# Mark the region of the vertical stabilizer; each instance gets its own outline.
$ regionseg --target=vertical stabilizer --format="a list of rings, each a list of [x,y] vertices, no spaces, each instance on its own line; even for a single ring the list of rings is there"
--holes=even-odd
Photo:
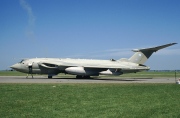
[[[138,49],[131,50],[136,53],[130,58],[129,57],[129,61],[134,62],[132,63],[144,64],[151,55],[155,52],[161,49],[171,46],[175,44],[178,44],[176,43],[172,43],[168,44],[155,47],[150,48]]]

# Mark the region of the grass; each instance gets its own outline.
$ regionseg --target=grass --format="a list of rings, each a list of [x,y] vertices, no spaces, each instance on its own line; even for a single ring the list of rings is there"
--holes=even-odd
[[[100,118],[115,117],[171,117],[180,117],[180,113],[179,110],[180,106],[179,101],[180,96],[179,92],[180,86],[175,84],[0,84],[0,116],[8,118],[9,117],[17,118],[22,117],[58,117],[73,118],[96,117]]]
[[[0,76],[27,76],[25,75],[27,74],[23,73],[16,71],[0,71]]]

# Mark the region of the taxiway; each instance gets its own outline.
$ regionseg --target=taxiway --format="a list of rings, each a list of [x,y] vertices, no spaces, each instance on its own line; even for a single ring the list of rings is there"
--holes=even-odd
[[[26,78],[23,76],[0,76],[0,83],[175,83],[175,78],[111,78],[113,79],[109,78],[100,78],[84,79],[67,78],[59,78],[47,79],[47,77],[43,76],[36,76],[33,78]]]

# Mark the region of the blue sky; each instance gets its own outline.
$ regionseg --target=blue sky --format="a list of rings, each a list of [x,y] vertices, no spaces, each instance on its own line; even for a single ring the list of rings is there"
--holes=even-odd
[[[109,59],[112,58],[116,59],[123,58],[129,58],[133,53],[130,49],[139,48],[143,48],[160,45],[173,42],[179,43],[180,39],[180,0],[0,0],[0,51],[1,55],[0,60],[0,70],[9,68],[9,66],[19,61],[23,58],[44,57],[71,58]],[[145,63],[153,69],[180,69],[180,44],[178,44],[160,51],[151,56],[151,58]]]

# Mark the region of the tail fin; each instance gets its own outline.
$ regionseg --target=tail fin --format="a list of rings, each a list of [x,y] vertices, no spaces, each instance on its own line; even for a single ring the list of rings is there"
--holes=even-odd
[[[168,44],[159,46],[150,48],[138,49],[131,50],[136,53],[130,58],[129,57],[129,61],[140,64],[144,64],[149,57],[155,52],[161,49],[171,46],[175,44],[178,44],[176,43],[170,43]]]

